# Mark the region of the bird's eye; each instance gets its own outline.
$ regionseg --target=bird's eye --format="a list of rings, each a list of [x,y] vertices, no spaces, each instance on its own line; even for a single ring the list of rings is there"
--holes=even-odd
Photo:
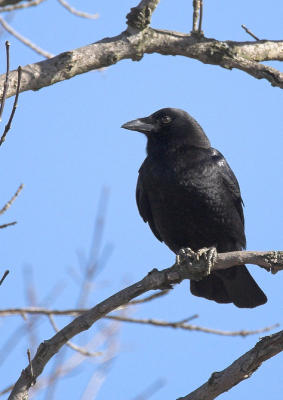
[[[163,124],[167,124],[171,122],[172,120],[170,116],[166,115],[161,117],[161,121]]]

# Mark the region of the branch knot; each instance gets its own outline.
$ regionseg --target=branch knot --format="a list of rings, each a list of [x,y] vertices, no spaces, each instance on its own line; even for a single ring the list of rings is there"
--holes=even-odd
[[[127,14],[126,19],[127,17],[127,25],[132,27],[138,30],[139,31],[141,31],[147,28],[150,24],[151,10],[149,6],[144,7],[140,9],[141,8],[135,7],[131,8],[131,11]]]

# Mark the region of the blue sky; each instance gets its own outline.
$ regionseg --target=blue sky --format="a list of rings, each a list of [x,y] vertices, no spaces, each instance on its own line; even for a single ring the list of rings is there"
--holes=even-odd
[[[92,243],[93,229],[102,190],[106,187],[109,192],[102,248],[114,248],[107,263],[98,274],[87,305],[93,305],[142,277],[154,267],[162,268],[173,264],[174,256],[164,244],[159,243],[139,216],[135,202],[135,188],[138,170],[145,156],[145,138],[140,134],[121,130],[121,123],[149,114],[165,106],[183,108],[198,120],[211,140],[212,145],[224,154],[238,178],[244,200],[248,249],[261,250],[282,249],[282,92],[265,81],[259,81],[240,71],[229,71],[181,57],[147,55],[139,62],[123,61],[102,71],[95,71],[35,92],[22,93],[12,129],[5,143],[0,149],[1,203],[5,203],[23,181],[25,188],[10,210],[1,219],[1,223],[17,219],[18,225],[1,231],[1,270],[8,268],[12,271],[1,288],[1,308],[25,306],[27,302],[23,282],[29,268],[33,267],[33,277],[40,303],[58,282],[64,282],[64,289],[51,305],[58,308],[74,307],[77,303],[80,280],[71,276],[70,269],[75,270],[80,278],[81,253],[88,257]],[[120,349],[98,394],[97,399],[131,400],[158,379],[165,379],[165,385],[150,398],[154,400],[178,398],[190,392],[207,380],[212,372],[221,370],[254,345],[259,337],[233,338],[162,328],[124,324],[119,335]],[[57,3],[48,1],[36,8],[16,12],[10,24],[43,48],[55,54],[91,43],[104,37],[118,34],[125,29],[125,16],[136,1],[110,2],[100,0],[95,2],[87,1],[72,6],[100,14],[99,20],[87,20],[71,15]],[[140,306],[130,313],[135,317],[164,319],[172,322],[199,313],[195,324],[222,330],[254,329],[282,322],[283,296],[281,274],[273,276],[252,265],[250,270],[268,297],[268,304],[253,310],[242,310],[230,305],[221,305],[191,296],[187,281],[179,285],[166,297]],[[224,40],[251,40],[240,26],[245,23],[259,38],[281,39],[283,3],[279,0],[269,2],[245,1],[229,2],[220,0],[216,2],[205,1],[203,28],[206,36]],[[252,397],[256,393],[257,400],[281,398],[283,387],[281,372],[282,354],[265,363],[251,378],[220,397],[229,400]],[[153,15],[151,26],[185,32],[191,31],[192,2],[163,0]],[[57,386],[55,398],[79,399],[84,391],[88,381],[97,368],[97,361],[86,361],[83,368]],[[23,336],[13,351],[0,367],[1,389],[14,381],[26,365],[27,336]],[[39,56],[10,36],[12,68],[41,60]],[[6,341],[15,329],[24,323],[17,317],[8,317],[1,320],[0,352],[7,353]],[[37,344],[53,335],[52,327],[43,318],[37,336]],[[4,43],[8,36],[1,35],[1,70],[4,71]],[[83,338],[90,340],[97,330],[94,326]],[[69,320],[56,318],[56,324],[61,327]],[[5,122],[9,113],[10,99],[3,118]],[[282,69],[278,62],[269,64]],[[44,392],[36,398],[45,399]],[[81,336],[75,342],[83,344]]]

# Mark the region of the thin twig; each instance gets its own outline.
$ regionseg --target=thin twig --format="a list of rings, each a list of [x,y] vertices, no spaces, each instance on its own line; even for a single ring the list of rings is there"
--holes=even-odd
[[[54,55],[42,49],[25,37],[20,34],[15,30],[0,16],[0,23],[3,27],[8,32],[19,40],[24,44],[29,47],[36,52],[46,58],[50,58],[54,57]]]
[[[192,32],[196,33],[198,30],[198,22],[200,7],[200,0],[193,0],[193,23]]]
[[[2,229],[6,228],[10,226],[12,226],[18,223],[16,222],[18,221],[14,221],[12,222],[0,225],[0,229]]]
[[[84,275],[77,303],[77,306],[81,308],[85,306],[87,302],[90,293],[91,285],[100,265],[99,259],[103,260],[103,262],[107,261],[109,253],[104,255],[104,257],[100,257],[102,246],[102,241],[105,228],[105,222],[107,211],[108,204],[109,200],[109,191],[107,187],[104,187],[101,192],[99,202],[97,214],[95,220],[93,235],[90,252],[88,259],[84,266]]]
[[[179,328],[190,331],[197,331],[205,333],[209,333],[217,335],[226,336],[240,336],[245,337],[249,335],[254,335],[256,334],[268,332],[275,328],[279,326],[279,324],[275,324],[271,326],[263,328],[256,330],[248,330],[230,331],[226,331],[208,328],[198,326],[184,323],[184,321],[170,322],[153,319],[144,319],[130,318],[118,316],[111,316],[113,315],[104,317],[105,318],[120,321],[141,324],[163,327]]]
[[[18,77],[16,93],[15,97],[11,114],[7,124],[6,125],[3,133],[0,140],[0,146],[2,145],[6,138],[6,136],[11,127],[11,125],[16,109],[18,105],[18,99],[20,90],[20,86],[22,74],[22,69],[20,65],[18,68]]]
[[[47,0],[35,0],[33,1],[29,1],[24,3],[18,4],[13,5],[9,6],[0,7],[0,13],[7,12],[16,11],[14,10],[22,9],[30,7],[39,5],[41,3]]]
[[[246,32],[247,33],[255,39],[255,40],[259,41],[260,39],[251,32],[246,26],[242,24],[241,26]]]
[[[152,300],[158,298],[167,294],[170,292],[170,289],[167,289],[153,294],[149,296],[144,297],[143,299],[133,300],[126,305],[133,305],[140,304],[151,301]]]
[[[29,349],[27,349],[27,353],[29,364],[31,377],[32,379],[32,384],[35,384],[36,380],[34,375],[32,362],[31,358],[31,354]]]
[[[0,286],[1,286],[3,282],[9,273],[11,271],[7,270],[6,270],[3,275],[0,281]]]
[[[74,8],[68,3],[64,0],[58,0],[59,3],[71,13],[77,16],[89,19],[97,19],[99,16],[99,14],[91,14],[81,11],[77,10]]]
[[[67,346],[85,356],[91,357],[95,357],[100,356],[104,353],[100,352],[91,352],[69,341],[65,343]],[[49,314],[48,317],[51,324],[55,332],[59,332],[59,330],[55,322],[52,314]]]
[[[110,315],[105,316],[102,318],[124,322],[135,323],[156,326],[178,328],[191,331],[197,331],[225,336],[243,336],[241,337],[267,332],[279,326],[279,324],[275,324],[271,326],[262,328],[255,330],[226,331],[214,329],[188,324],[186,323],[198,317],[196,313],[195,315],[191,316],[180,321],[173,322],[163,321],[155,319],[143,319],[124,317],[126,316]],[[56,332],[60,331],[56,326],[56,330],[53,315],[64,316],[71,315],[76,316],[81,314],[87,310],[85,309],[54,310],[35,307],[28,307],[26,308],[22,308],[6,309],[0,310],[0,316],[20,315],[29,314],[44,315],[48,316],[52,325]]]
[[[5,43],[6,49],[6,76],[4,84],[2,97],[1,101],[0,112],[0,121],[1,123],[6,97],[9,84],[9,80],[10,62],[10,51],[9,53],[10,44],[7,40]]]
[[[203,0],[200,0],[200,6],[199,21],[198,32],[200,35],[203,34],[202,29],[203,12]]]
[[[22,183],[18,188],[14,195],[13,196],[3,207],[0,211],[0,215],[1,215],[6,212],[16,199],[23,188],[24,186]]]
[[[135,396],[133,400],[147,400],[152,396],[158,391],[165,386],[166,382],[166,380],[162,378],[157,380],[151,384],[137,396]]]
[[[8,393],[13,389],[14,385],[13,383],[12,385],[10,385],[1,391],[0,392],[0,396],[4,395],[4,394]]]

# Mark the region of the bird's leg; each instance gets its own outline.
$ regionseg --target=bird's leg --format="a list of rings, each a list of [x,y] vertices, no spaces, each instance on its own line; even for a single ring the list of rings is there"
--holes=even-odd
[[[189,279],[200,280],[211,273],[211,269],[217,257],[217,251],[215,247],[208,248],[203,248],[195,252],[189,248],[183,248],[178,251],[176,258],[176,265],[187,267],[189,274]]]

